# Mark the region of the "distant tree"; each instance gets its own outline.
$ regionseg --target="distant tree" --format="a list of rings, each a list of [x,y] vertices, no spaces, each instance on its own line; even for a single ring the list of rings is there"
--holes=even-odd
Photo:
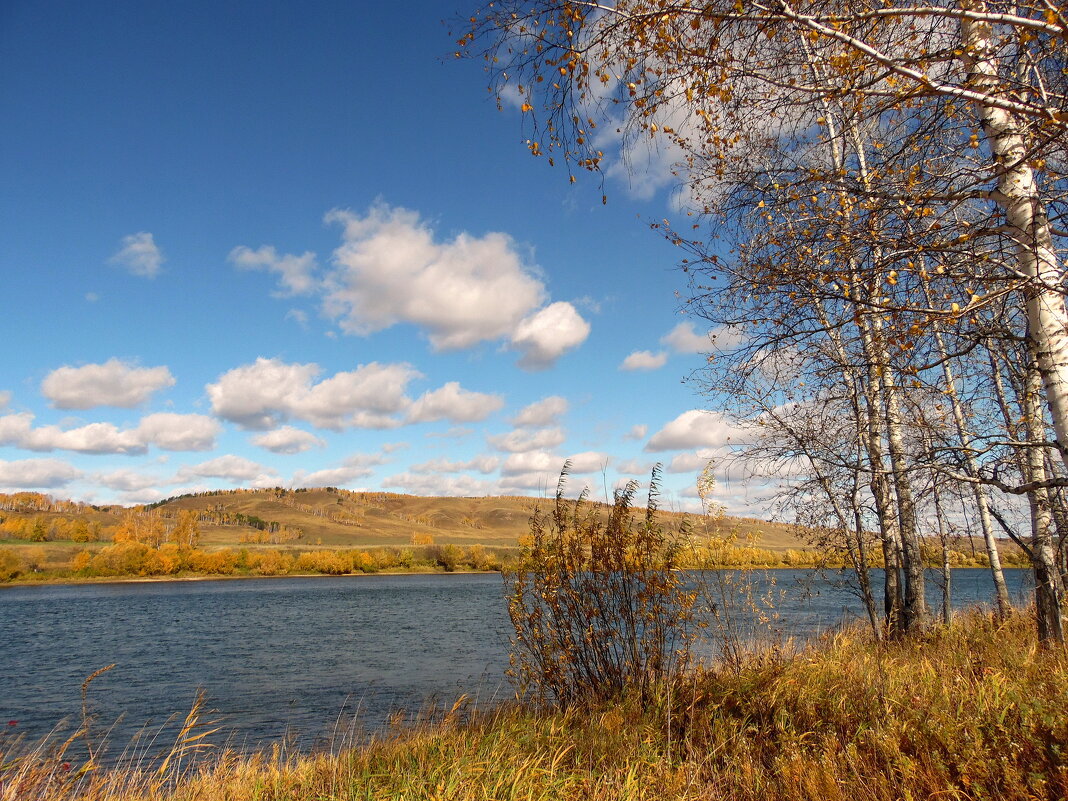
[[[177,522],[171,530],[169,539],[180,548],[197,548],[200,542],[201,532],[199,522],[199,514],[194,510],[180,510]]]

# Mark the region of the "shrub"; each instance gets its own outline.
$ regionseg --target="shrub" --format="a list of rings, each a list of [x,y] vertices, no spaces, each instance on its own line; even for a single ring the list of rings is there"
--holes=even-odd
[[[0,581],[4,581],[11,580],[18,577],[24,571],[24,566],[21,559],[15,549],[11,548],[0,548]]]
[[[530,535],[524,544],[512,578],[509,612],[514,629],[510,674],[521,690],[542,702],[555,702],[564,706],[606,700],[631,692],[643,701],[650,699],[650,691],[672,677],[688,661],[694,625],[693,609],[695,595],[684,588],[677,566],[679,553],[678,544],[668,539],[656,519],[659,467],[653,472],[645,515],[637,521],[630,510],[638,484],[632,481],[616,495],[606,515],[586,502],[585,490],[576,502],[565,501],[563,494],[569,464],[564,464],[551,513],[544,517],[537,508],[530,519]]]

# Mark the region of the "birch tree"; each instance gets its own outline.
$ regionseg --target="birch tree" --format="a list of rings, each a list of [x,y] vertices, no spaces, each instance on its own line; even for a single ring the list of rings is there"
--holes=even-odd
[[[663,225],[667,236],[690,253],[689,269],[702,280],[739,279],[757,299],[770,294],[794,304],[775,320],[777,342],[787,345],[828,330],[824,324],[805,329],[817,307],[833,309],[834,326],[853,325],[862,358],[866,468],[887,562],[887,617],[900,600],[906,630],[926,619],[913,476],[902,413],[903,393],[921,382],[903,355],[932,329],[973,326],[989,303],[1018,302],[1026,322],[1024,360],[1039,378],[1059,460],[1068,464],[1068,326],[1064,303],[1059,221],[1063,214],[1065,127],[1068,121],[1064,70],[1068,25],[1059,7],[1047,2],[1012,4],[964,0],[930,5],[820,1],[801,4],[715,0],[688,4],[658,0],[619,0],[613,4],[557,0],[492,2],[471,20],[460,47],[483,54],[499,99],[517,98],[528,120],[530,153],[562,161],[572,173],[601,170],[616,136],[625,146],[640,140],[659,141],[676,156],[691,228]],[[1043,511],[1061,479],[1042,470],[1036,455],[1023,475],[1035,520],[1056,517]],[[1054,610],[1039,610],[1040,632],[1058,640],[1057,627],[1041,624]],[[707,312],[715,292],[696,292],[696,309]],[[1041,435],[1032,406],[1029,442]],[[980,484],[980,465],[973,464],[964,478]],[[900,564],[903,587],[891,586]]]

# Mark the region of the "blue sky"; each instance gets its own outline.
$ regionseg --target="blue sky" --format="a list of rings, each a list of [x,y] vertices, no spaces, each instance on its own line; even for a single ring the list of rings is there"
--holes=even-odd
[[[695,481],[705,457],[722,451],[737,435],[685,376],[704,362],[705,330],[677,312],[686,279],[676,268],[678,252],[647,226],[671,211],[667,174],[654,157],[652,168],[628,178],[617,167],[602,185],[589,176],[570,186],[565,172],[527,154],[519,110],[498,111],[479,63],[453,60],[449,18],[472,11],[463,3],[8,2],[0,6],[0,106],[8,111],[0,131],[0,257],[5,301],[0,332],[7,345],[0,378],[0,490],[32,489],[94,502],[139,503],[188,491],[235,487],[328,485],[428,494],[543,494],[568,456],[596,495],[663,462],[668,504],[697,509]],[[718,498],[738,513],[755,493],[721,476]]]

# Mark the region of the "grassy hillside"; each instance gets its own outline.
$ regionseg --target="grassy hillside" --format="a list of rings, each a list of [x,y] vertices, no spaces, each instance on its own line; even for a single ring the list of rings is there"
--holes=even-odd
[[[54,499],[34,493],[0,496],[0,536],[2,543],[19,544],[29,541],[53,543],[107,541],[129,511],[152,511],[171,520],[185,509],[199,512],[203,547],[264,546],[359,548],[421,544],[483,545],[489,547],[514,547],[528,529],[529,516],[538,505],[548,506],[548,501],[518,496],[486,497],[428,497],[319,488],[293,490],[274,489],[221,491],[178,497],[145,507],[96,506]],[[695,533],[717,536],[735,535],[741,541],[774,551],[805,547],[794,526],[745,518],[708,518],[664,511],[661,516],[663,524],[675,528],[687,521]],[[40,537],[3,530],[33,523],[45,529]],[[97,536],[80,538],[70,532],[77,523],[85,523]]]

